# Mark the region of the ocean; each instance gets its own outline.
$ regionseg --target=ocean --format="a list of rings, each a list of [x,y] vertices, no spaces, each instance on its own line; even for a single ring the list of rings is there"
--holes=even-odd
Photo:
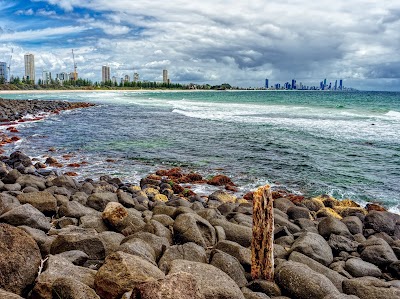
[[[62,93],[51,94],[1,94],[2,98],[82,101],[97,103],[95,107],[71,111],[50,117],[45,120],[17,125],[22,139],[15,144],[5,148],[8,154],[18,149],[33,157],[42,159],[46,153],[54,156],[64,163],[87,161],[87,165],[74,170],[67,167],[62,171],[77,171],[82,179],[88,177],[96,178],[105,174],[121,177],[125,181],[136,183],[147,174],[161,168],[180,167],[198,172],[207,177],[221,173],[229,176],[240,188],[239,195],[267,183],[281,189],[308,196],[327,194],[339,199],[349,198],[363,204],[367,202],[378,202],[398,212],[400,203],[400,93],[378,92],[269,91],[127,92]],[[210,187],[200,185],[194,187],[196,192],[206,193]],[[71,152],[75,156],[69,161],[64,161],[62,156]],[[47,152],[53,146],[57,152]]]

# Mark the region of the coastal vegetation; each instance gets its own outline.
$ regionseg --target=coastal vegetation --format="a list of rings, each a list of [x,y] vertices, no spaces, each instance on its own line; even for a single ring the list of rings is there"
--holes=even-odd
[[[199,85],[197,84],[164,83],[162,82],[148,81],[126,82],[115,83],[111,81],[103,82],[94,82],[90,80],[78,78],[77,80],[70,80],[62,82],[53,79],[48,82],[44,82],[40,78],[36,84],[31,81],[15,77],[7,83],[4,80],[4,78],[0,78],[0,90],[67,90],[71,89],[94,90],[115,90],[124,89],[128,90],[151,89],[185,90],[194,89],[201,89],[205,90],[214,89],[220,89],[221,85],[213,86],[206,84]],[[225,88],[228,85],[224,84]]]

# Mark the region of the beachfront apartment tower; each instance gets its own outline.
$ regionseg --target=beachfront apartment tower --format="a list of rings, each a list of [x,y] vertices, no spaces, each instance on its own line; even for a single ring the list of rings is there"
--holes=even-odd
[[[169,82],[168,74],[168,70],[164,69],[163,72],[163,83],[164,83],[168,84]]]
[[[25,80],[35,83],[35,70],[34,55],[32,54],[26,54],[25,56],[24,54],[25,70]]]
[[[7,82],[7,63],[5,62],[0,62],[0,82],[2,81]]]
[[[105,66],[102,66],[102,82],[107,82],[111,80],[110,73],[110,68],[111,67],[103,65]]]
[[[265,79],[265,88],[268,89],[269,87],[269,80],[267,79]]]
[[[138,82],[139,80],[139,73],[134,73],[133,80],[133,82]]]
[[[342,90],[343,90],[343,81],[344,80],[340,79],[339,84],[339,89]]]
[[[51,83],[51,72],[47,71],[43,71],[42,74],[42,84],[46,85]]]

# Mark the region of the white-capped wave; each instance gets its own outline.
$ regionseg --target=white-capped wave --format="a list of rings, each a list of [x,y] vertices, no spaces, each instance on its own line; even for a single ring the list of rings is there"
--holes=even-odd
[[[388,112],[384,115],[392,118],[400,119],[400,112],[391,110],[391,111]]]

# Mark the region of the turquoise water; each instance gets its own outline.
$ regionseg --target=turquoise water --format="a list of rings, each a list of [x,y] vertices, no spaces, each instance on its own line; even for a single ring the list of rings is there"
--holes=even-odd
[[[57,147],[57,152],[51,154],[60,158],[64,154],[71,152],[76,155],[70,162],[86,160],[90,163],[77,171],[83,176],[95,177],[106,173],[121,176],[126,180],[136,182],[144,175],[158,168],[177,166],[198,171],[206,175],[221,173],[229,175],[241,188],[242,193],[266,182],[309,196],[327,193],[339,198],[350,198],[363,203],[373,201],[381,202],[395,210],[400,203],[400,93],[372,92],[339,92],[227,91],[223,92],[131,92],[35,94],[29,95],[0,95],[5,98],[17,98],[62,99],[74,101],[87,101],[100,104],[96,107],[66,113],[35,123],[23,124],[21,129],[22,141],[7,150],[21,149],[31,156],[41,157],[51,147]],[[104,162],[108,158],[115,159],[114,163]]]

